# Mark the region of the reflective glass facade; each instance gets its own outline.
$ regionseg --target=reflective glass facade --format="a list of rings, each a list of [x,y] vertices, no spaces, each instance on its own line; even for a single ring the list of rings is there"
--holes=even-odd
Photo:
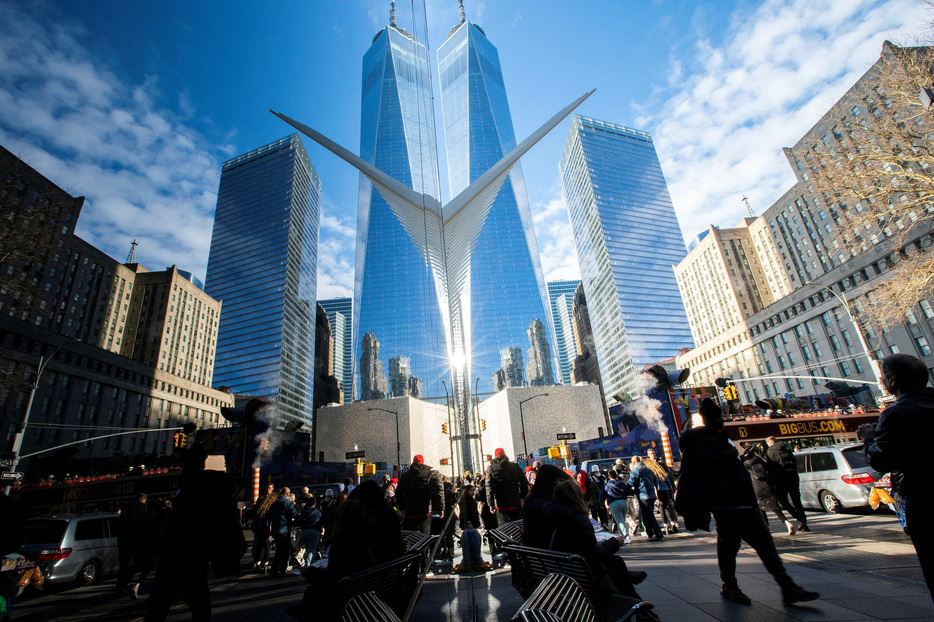
[[[448,360],[442,312],[432,270],[412,239],[399,220],[377,189],[361,174],[359,192],[353,327],[356,377],[355,397],[373,396],[384,390],[375,377],[388,374],[389,360],[399,356],[408,358],[410,375],[423,381],[423,397],[444,396],[441,382],[448,374]],[[416,191],[438,198],[438,168],[427,50],[400,27],[389,26],[377,34],[363,61],[360,157]],[[360,344],[370,332],[378,344],[378,361],[365,361],[367,388],[363,387],[360,358],[365,353]],[[367,357],[377,351],[368,346]]]
[[[573,305],[574,293],[582,281],[576,280],[547,282],[547,286],[555,330],[561,378],[561,382],[565,384],[572,384],[571,374],[574,360],[577,354],[577,349],[574,337],[573,324]]]
[[[352,298],[335,298],[335,299],[319,300],[318,302],[326,311],[332,331],[332,339],[334,346],[333,374],[338,379],[344,398],[344,404],[353,401],[353,350],[352,325]]]
[[[557,381],[552,370],[558,367],[552,319],[521,168],[517,163],[496,197],[473,251],[465,307],[471,311],[465,315],[467,351],[471,353],[469,379],[480,377],[479,392],[484,393],[494,391],[492,376],[502,365],[501,350],[517,346],[528,363],[531,348],[543,349],[536,336],[536,346],[531,346],[529,332],[534,319],[544,324],[549,360],[547,385]],[[479,27],[464,20],[450,34],[438,53],[438,58],[447,161],[451,196],[455,196],[517,146],[497,51]]]
[[[208,266],[205,292],[223,302],[215,361],[214,386],[229,386],[235,392],[276,399],[280,425],[294,419],[310,422],[313,411],[315,312],[320,181],[297,134],[282,139],[223,163]]]
[[[619,391],[634,392],[636,374],[645,366],[677,355],[680,348],[693,348],[693,341],[673,269],[686,255],[686,248],[651,136],[647,133],[581,116],[575,114],[560,164],[560,170],[581,269],[583,285],[587,299],[599,364],[606,394],[609,399]]]

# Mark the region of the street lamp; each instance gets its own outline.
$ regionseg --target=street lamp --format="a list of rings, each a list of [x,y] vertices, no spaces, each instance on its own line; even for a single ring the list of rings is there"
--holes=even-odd
[[[397,445],[397,468],[401,469],[401,445],[399,431],[399,412],[376,407],[367,408],[367,411],[380,411],[395,415]]]
[[[883,387],[878,363],[872,355],[868,345],[865,340],[861,327],[853,315],[845,297],[840,295],[830,287],[812,280],[805,282],[805,285],[815,285],[830,292],[835,297],[839,300],[854,326],[858,338],[868,360],[876,382],[879,387]]]
[[[442,378],[441,382],[444,388],[446,396],[446,402],[448,422],[449,449],[451,456],[452,479],[456,477],[455,472],[455,464],[453,448],[453,433],[451,415],[450,396],[445,382]]]
[[[62,348],[68,345],[81,342],[81,339],[74,339],[57,347],[47,358],[40,356],[36,374],[32,385],[24,416],[17,429],[12,448],[10,472],[15,473],[19,459],[19,455],[35,396],[40,379],[48,364]],[[9,496],[12,485],[7,485],[5,491],[6,495]]]
[[[528,452],[525,431],[524,418],[523,411],[522,407],[524,403],[530,401],[535,398],[549,395],[546,391],[546,393],[537,394],[531,397],[524,400],[519,401],[520,418],[521,426],[521,433],[523,442],[524,452],[526,456],[528,456]]]

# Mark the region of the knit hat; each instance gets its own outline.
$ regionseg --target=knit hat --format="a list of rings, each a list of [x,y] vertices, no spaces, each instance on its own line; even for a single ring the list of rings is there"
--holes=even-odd
[[[424,460],[423,456],[419,454],[420,455],[415,455],[413,459],[413,464],[424,464]]]
[[[498,458],[498,457],[502,457],[506,455],[506,454],[503,448],[497,448],[494,453],[494,456]]]
[[[717,422],[722,422],[722,418],[723,412],[719,405],[710,398],[705,398],[701,403],[699,409],[700,414],[706,425]]]

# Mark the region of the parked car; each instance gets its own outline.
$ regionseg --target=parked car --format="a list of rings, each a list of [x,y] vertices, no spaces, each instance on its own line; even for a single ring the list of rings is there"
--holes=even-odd
[[[58,515],[27,520],[25,544],[19,551],[24,557],[37,563],[47,582],[55,583],[75,582],[84,585],[89,585],[104,576],[116,574],[119,564],[117,541],[118,514],[89,514],[85,515]]]
[[[835,513],[845,509],[865,506],[869,506],[869,496],[873,483],[881,478],[882,474],[870,467],[863,451],[863,443],[853,443],[804,449],[795,453],[800,481],[801,502],[805,507],[820,509],[829,513]]]

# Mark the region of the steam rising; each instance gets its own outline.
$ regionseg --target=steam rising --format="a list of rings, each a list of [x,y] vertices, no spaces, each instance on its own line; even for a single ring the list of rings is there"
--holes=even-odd
[[[640,420],[644,421],[649,428],[661,434],[667,433],[668,429],[664,421],[660,408],[663,402],[646,396],[648,392],[657,389],[657,381],[651,374],[643,373],[636,377],[635,387],[640,396],[625,404],[625,412],[636,415]]]
[[[252,468],[260,468],[271,460],[275,452],[289,437],[281,431],[276,429],[275,425],[277,418],[277,410],[274,403],[263,408],[256,413],[256,420],[266,422],[269,427],[263,432],[254,437],[256,453]]]

